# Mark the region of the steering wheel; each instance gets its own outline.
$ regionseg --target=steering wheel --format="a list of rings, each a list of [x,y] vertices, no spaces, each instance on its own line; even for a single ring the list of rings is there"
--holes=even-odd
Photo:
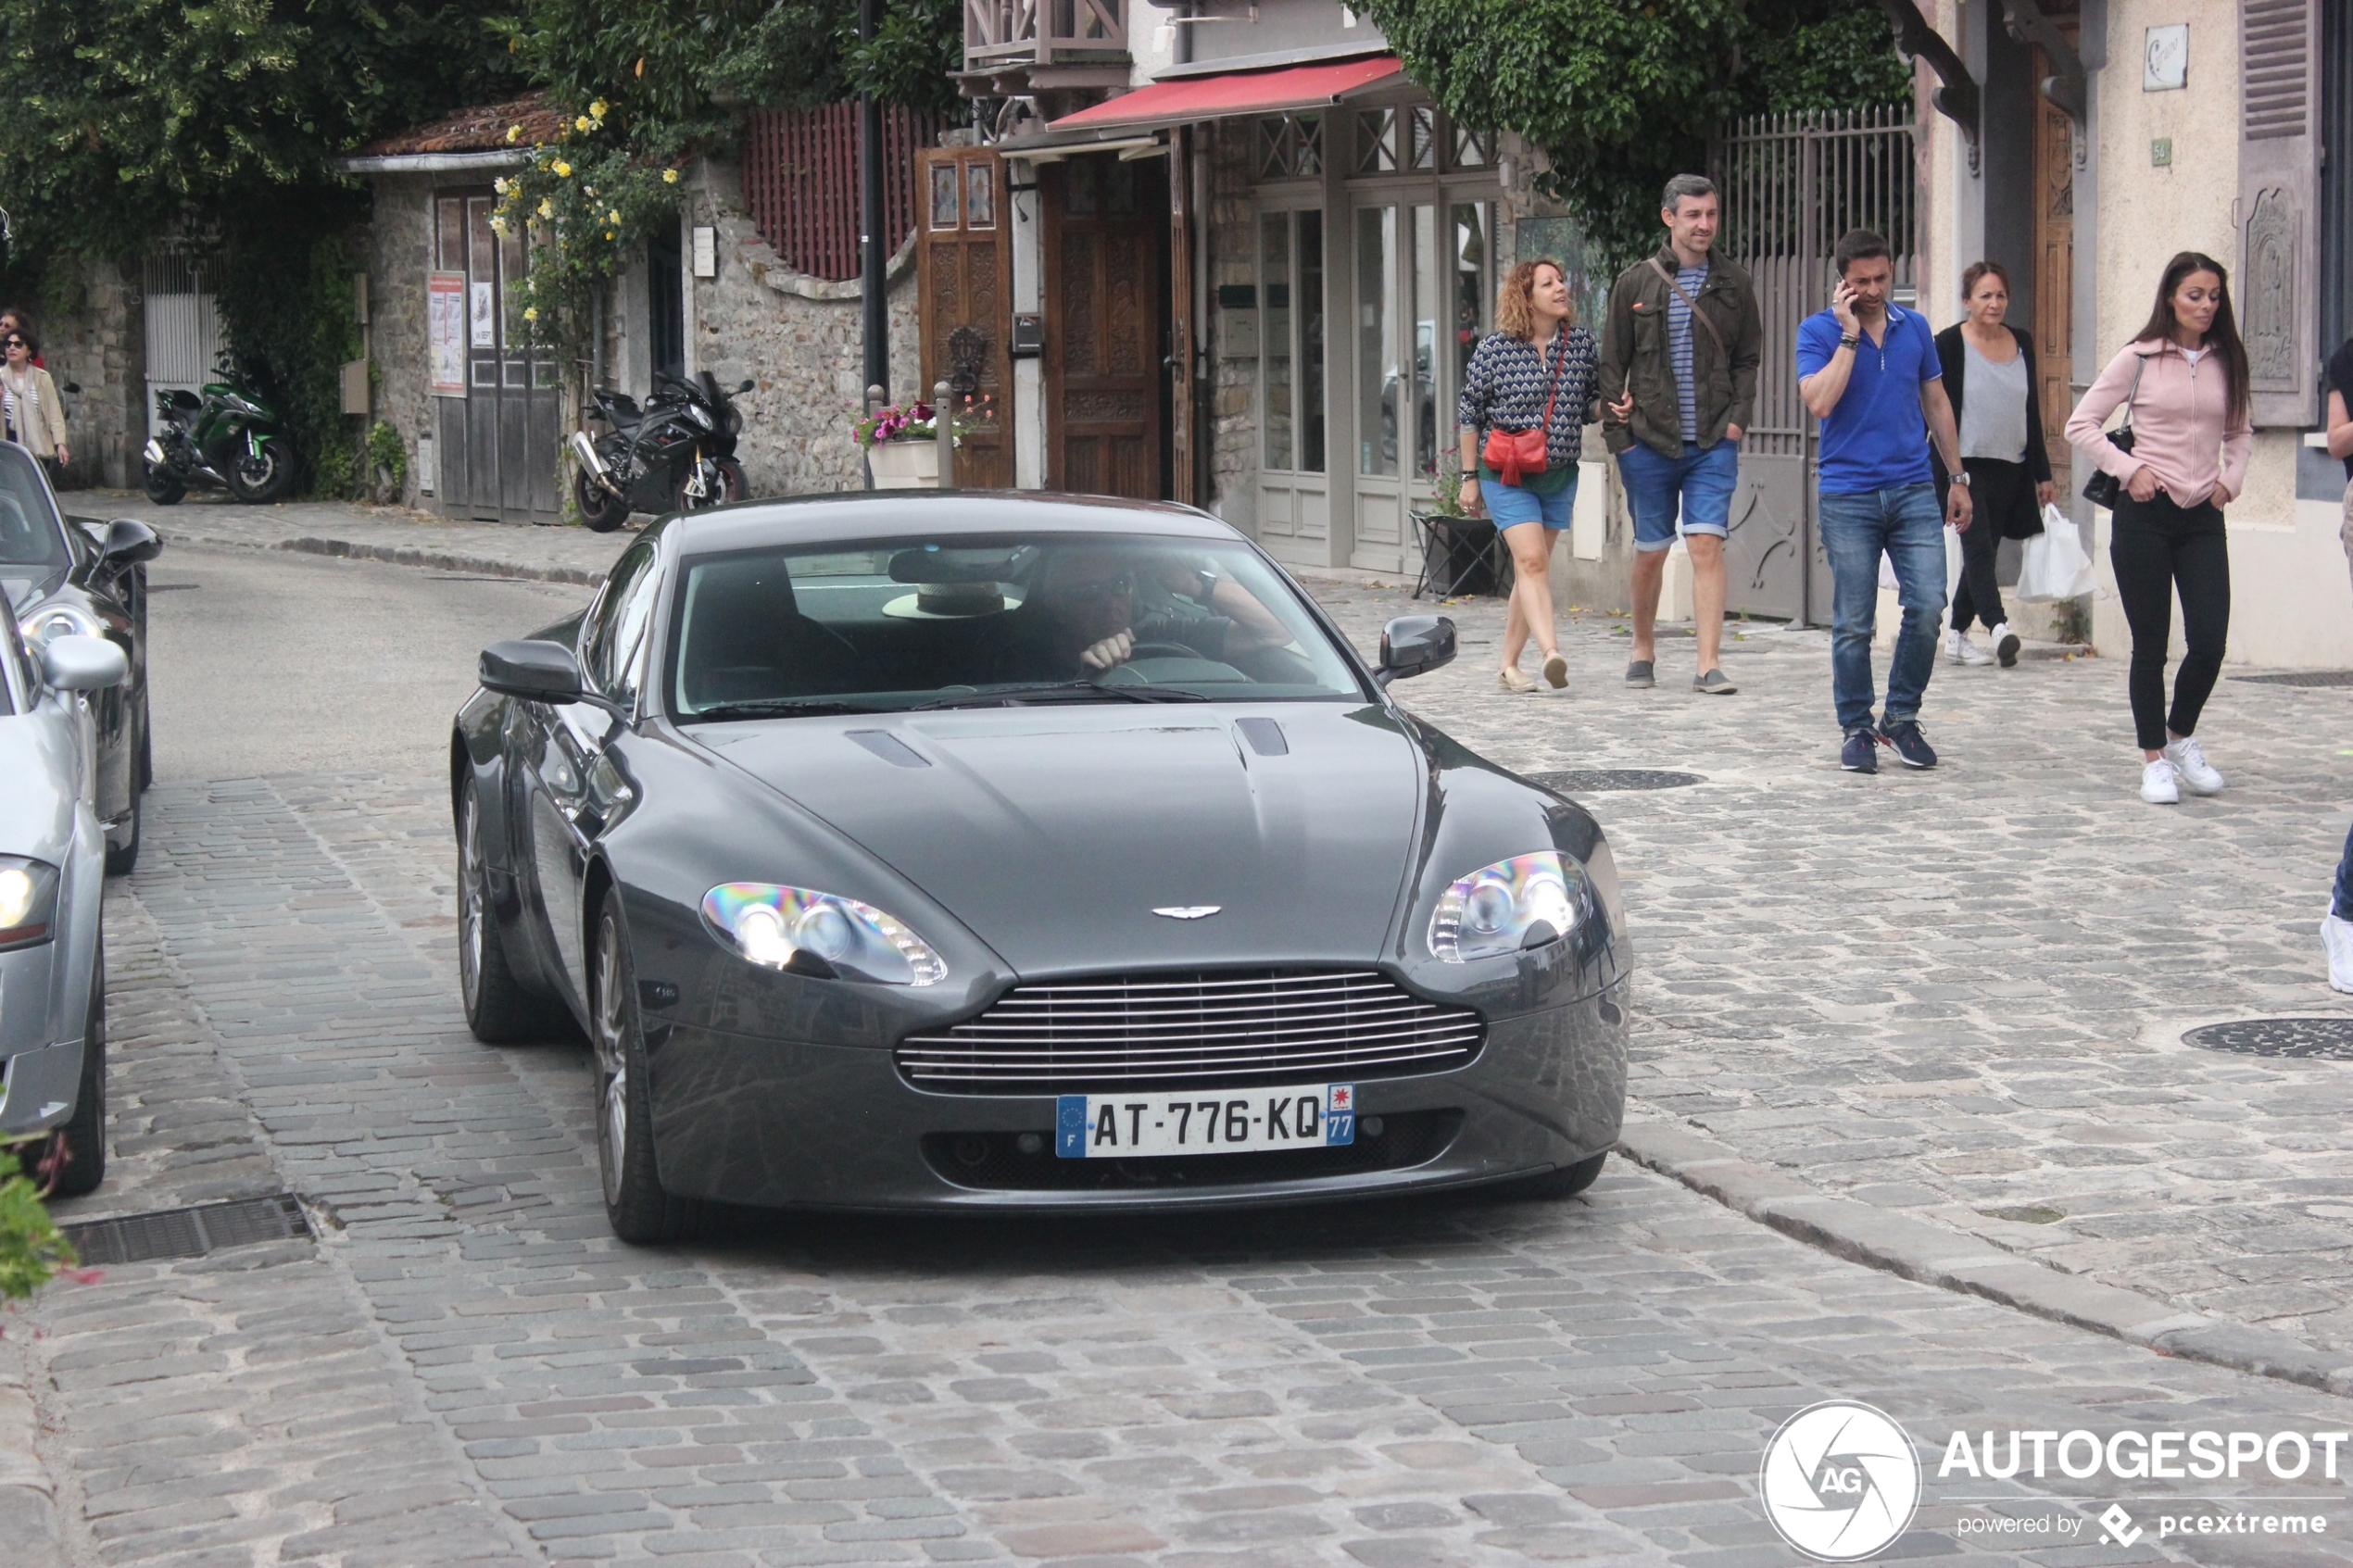
[[[1171,641],[1139,642],[1132,646],[1126,661],[1131,663],[1141,658],[1176,658],[1200,659],[1205,658],[1199,651],[1187,645]]]

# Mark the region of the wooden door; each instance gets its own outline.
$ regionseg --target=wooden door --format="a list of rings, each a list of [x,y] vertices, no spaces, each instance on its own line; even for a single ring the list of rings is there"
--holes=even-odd
[[[488,521],[543,521],[560,514],[561,503],[556,486],[560,413],[558,365],[549,349],[527,343],[517,284],[529,267],[531,241],[519,232],[499,235],[490,223],[496,197],[486,190],[437,193],[434,199],[434,257],[438,270],[464,275],[463,334],[466,395],[438,398],[438,499],[445,515]]]
[[[1167,382],[1162,363],[1161,320],[1168,302],[1166,169],[1160,158],[1128,160],[1097,153],[1041,169],[1047,341],[1044,358],[1048,420],[1048,483],[1055,490],[1148,499],[1164,497],[1164,411]]]
[[[1195,504],[1198,491],[1197,397],[1193,310],[1194,282],[1189,133],[1181,128],[1172,132],[1168,170],[1170,229],[1170,269],[1169,290],[1171,322],[1167,360],[1171,400],[1172,498],[1189,505]]]
[[[2064,430],[2075,400],[2071,385],[2073,275],[2072,217],[2075,127],[2067,113],[2038,94],[2033,102],[2037,117],[2033,144],[2034,244],[2033,322],[2045,441],[2056,470],[2065,475],[2069,450]],[[2033,81],[2045,81],[2052,70],[2043,51],[2033,50]]]
[[[916,153],[921,232],[917,253],[922,379],[917,395],[928,400],[937,383],[949,381],[955,411],[968,423],[954,458],[956,487],[1010,489],[1014,483],[1011,425],[1010,294],[1011,258],[1002,159],[986,148],[939,148]]]

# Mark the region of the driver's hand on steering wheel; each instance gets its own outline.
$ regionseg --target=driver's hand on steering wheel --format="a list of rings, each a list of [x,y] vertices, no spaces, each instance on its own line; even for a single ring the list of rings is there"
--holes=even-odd
[[[1079,656],[1082,667],[1096,671],[1107,671],[1127,660],[1135,645],[1133,630],[1124,630],[1088,646]]]

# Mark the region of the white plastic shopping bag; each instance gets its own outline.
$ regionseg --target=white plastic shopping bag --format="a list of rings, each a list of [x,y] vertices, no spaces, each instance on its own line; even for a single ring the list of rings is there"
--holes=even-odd
[[[2025,541],[2016,596],[2025,602],[2053,602],[2076,598],[2091,592],[2095,584],[2092,559],[2082,547],[2075,522],[2054,505],[2045,504],[2043,508],[2044,532]]]

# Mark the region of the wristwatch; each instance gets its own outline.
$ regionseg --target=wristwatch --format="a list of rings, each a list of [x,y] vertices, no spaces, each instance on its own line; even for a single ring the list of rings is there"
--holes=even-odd
[[[1860,339],[1859,333],[1846,333],[1841,335],[1839,341],[1840,346],[1851,349],[1855,348],[1859,345]]]
[[[1950,483],[1967,487],[1971,484],[1971,477],[1966,470],[1949,475]]]

